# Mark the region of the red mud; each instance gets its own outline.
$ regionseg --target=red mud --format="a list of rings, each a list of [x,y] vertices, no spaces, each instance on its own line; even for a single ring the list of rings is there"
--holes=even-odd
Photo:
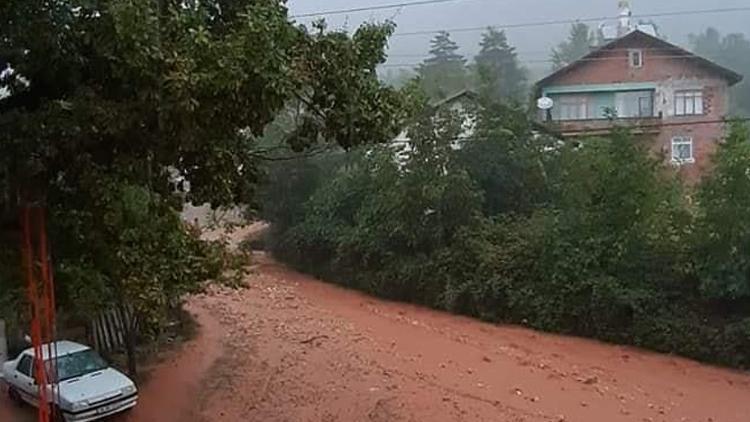
[[[199,335],[157,368],[141,391],[141,402],[127,422],[164,421],[342,421],[447,421],[706,422],[750,422],[750,376],[734,371],[707,366],[687,360],[588,340],[544,334],[521,328],[497,326],[403,304],[385,302],[314,280],[259,257],[259,264],[244,290],[215,289],[191,299],[188,307],[202,325]],[[0,402],[0,422],[7,420],[6,401]]]
[[[202,396],[205,392],[203,388],[202,381],[207,372],[222,354],[223,330],[216,319],[212,317],[206,309],[189,304],[186,308],[199,322],[200,326],[197,337],[170,354],[148,374],[148,381],[139,390],[139,405],[122,420],[129,422],[178,422],[194,420],[195,399]]]

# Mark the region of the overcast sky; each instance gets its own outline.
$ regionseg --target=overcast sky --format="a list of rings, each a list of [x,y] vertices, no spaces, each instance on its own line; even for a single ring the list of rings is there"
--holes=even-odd
[[[416,6],[394,9],[351,13],[346,15],[334,15],[326,17],[331,27],[355,29],[361,22],[393,19],[398,26],[397,32],[405,32],[473,27],[542,21],[592,18],[618,15],[617,0],[455,0],[448,3]],[[712,25],[723,33],[742,32],[750,37],[750,11],[719,13],[684,16],[665,16],[651,18],[670,41],[686,46],[688,34],[702,31]],[[548,67],[543,63],[537,62],[548,58],[550,48],[558,43],[566,36],[570,23],[540,27],[506,29],[512,44],[516,46],[522,59],[528,67]],[[744,7],[750,6],[750,0],[631,0],[634,15],[654,14],[668,12]],[[389,64],[418,63],[428,50],[431,35],[416,35],[412,36],[395,36],[391,39]],[[292,15],[315,12],[408,2],[414,0],[288,0]],[[462,47],[461,53],[469,57],[476,53],[481,32],[454,32],[451,37]],[[301,18],[299,22],[308,22],[313,18]],[[599,26],[596,22],[589,24],[594,27]]]

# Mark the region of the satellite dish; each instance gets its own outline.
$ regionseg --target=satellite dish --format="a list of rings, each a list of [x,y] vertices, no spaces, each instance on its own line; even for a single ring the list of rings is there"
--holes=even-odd
[[[537,101],[537,107],[542,110],[548,110],[552,108],[554,104],[554,101],[550,98],[545,96],[540,98]]]

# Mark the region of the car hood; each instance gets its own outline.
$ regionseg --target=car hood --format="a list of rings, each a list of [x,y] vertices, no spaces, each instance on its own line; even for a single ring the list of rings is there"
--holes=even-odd
[[[84,375],[80,377],[62,381],[59,385],[59,393],[61,398],[70,403],[86,401],[90,404],[116,397],[122,394],[122,390],[127,387],[134,386],[134,384],[128,377],[113,368],[108,368],[103,370]]]

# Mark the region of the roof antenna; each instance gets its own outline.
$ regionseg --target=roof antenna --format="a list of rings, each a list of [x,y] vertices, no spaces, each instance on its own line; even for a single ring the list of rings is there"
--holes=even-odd
[[[632,27],[631,19],[632,15],[632,12],[629,0],[620,0],[618,4],[619,12],[619,17],[618,36],[622,36],[627,34],[631,31]]]

